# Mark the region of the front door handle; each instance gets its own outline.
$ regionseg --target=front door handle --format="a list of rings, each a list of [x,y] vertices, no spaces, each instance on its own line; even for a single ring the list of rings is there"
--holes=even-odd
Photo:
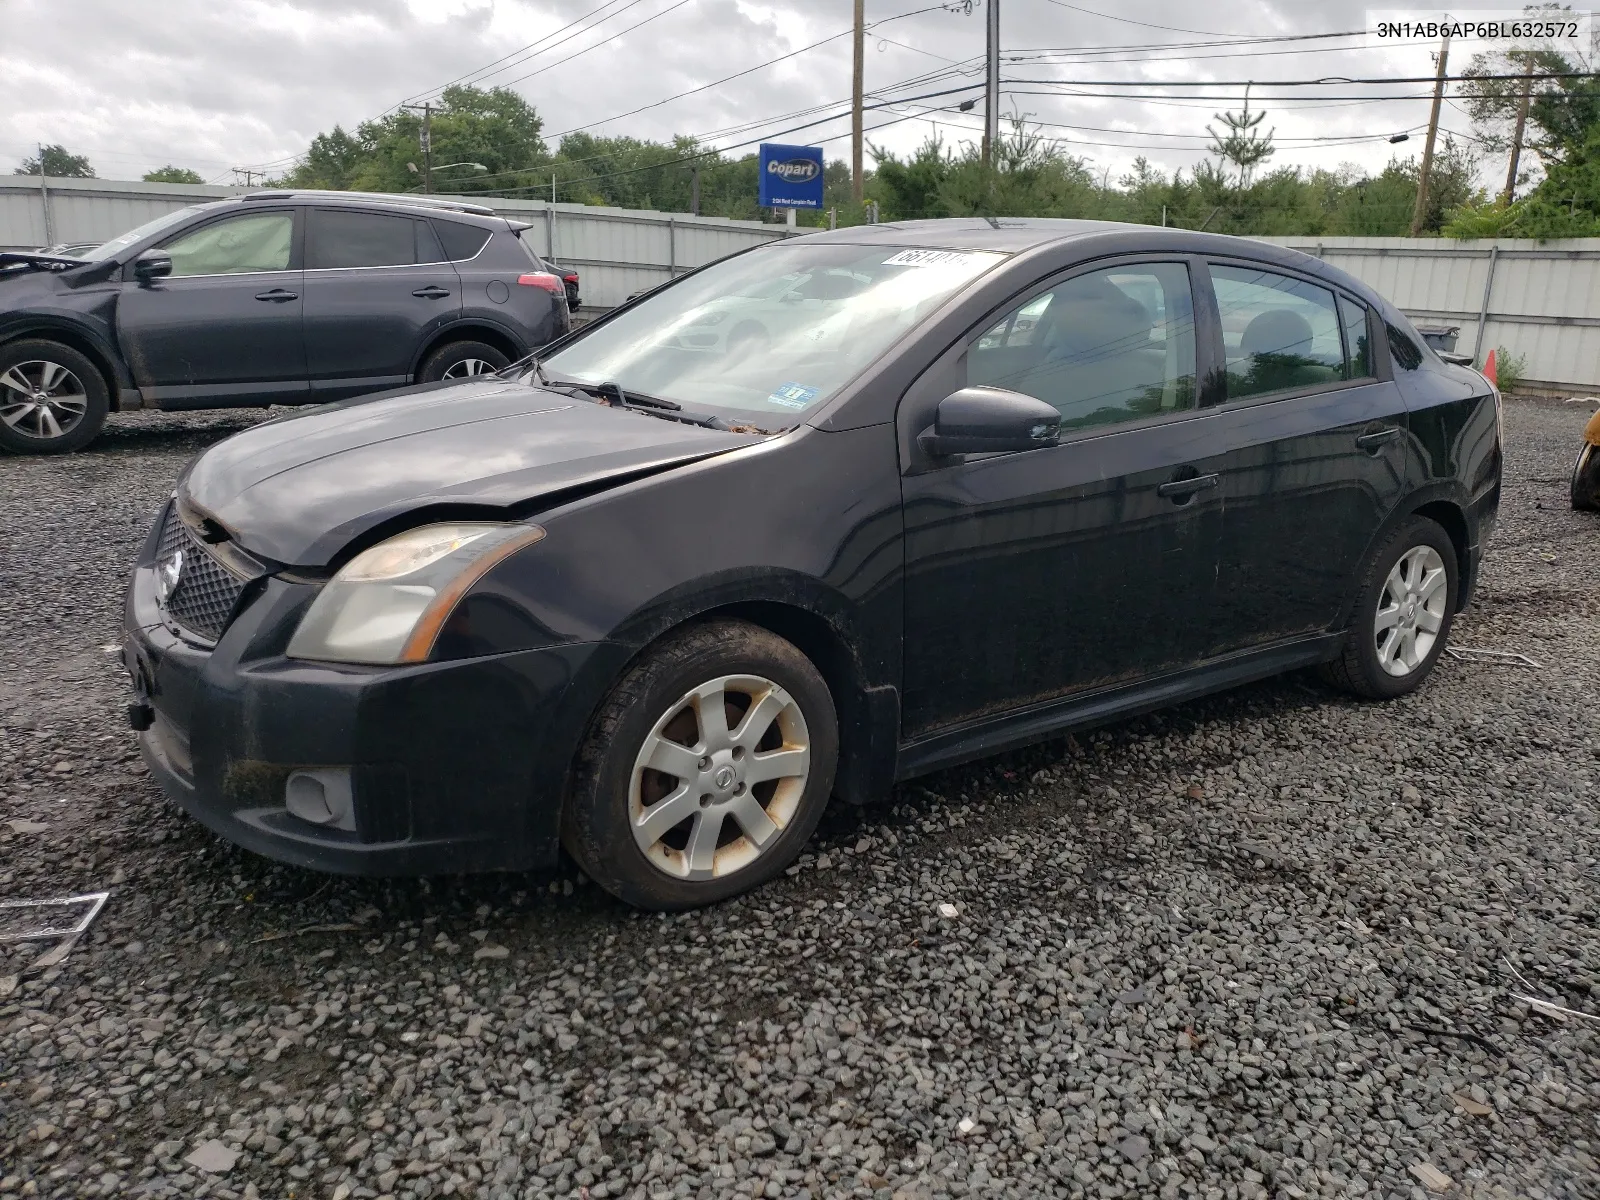
[[[275,288],[268,291],[256,294],[255,298],[260,301],[277,302],[284,302],[298,299],[298,293],[280,288]]]
[[[1390,426],[1371,431],[1358,436],[1355,441],[1356,447],[1373,454],[1382,447],[1399,436],[1401,432],[1400,427]]]
[[[451,293],[446,289],[433,284],[425,287],[414,290],[411,294],[419,298],[436,299],[448,297]]]
[[[1220,474],[1209,474],[1176,479],[1160,484],[1156,489],[1159,496],[1173,499],[1179,503],[1184,503],[1197,492],[1219,486]]]

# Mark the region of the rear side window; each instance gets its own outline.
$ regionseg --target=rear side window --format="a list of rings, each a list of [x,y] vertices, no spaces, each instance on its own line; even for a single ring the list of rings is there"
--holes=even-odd
[[[416,238],[412,218],[365,212],[312,209],[309,215],[307,259],[307,269],[326,269],[408,265],[416,262]]]
[[[447,258],[453,262],[472,258],[480,251],[490,235],[490,231],[480,227],[453,221],[435,219],[433,223]]]
[[[1423,360],[1422,352],[1414,340],[1404,332],[1392,324],[1387,324],[1387,334],[1392,358],[1396,364],[1406,370],[1415,370],[1420,367]]]
[[[1339,313],[1333,292],[1299,279],[1256,268],[1212,264],[1211,272],[1221,320],[1226,360],[1227,393],[1229,400],[1332,383],[1344,378],[1345,360]]]
[[[430,221],[418,219],[413,222],[416,236],[416,262],[421,263],[437,263],[446,261],[446,256]]]
[[[1338,302],[1345,338],[1345,378],[1350,379],[1368,378],[1373,376],[1371,348],[1369,342],[1367,309],[1363,306],[1340,295]]]

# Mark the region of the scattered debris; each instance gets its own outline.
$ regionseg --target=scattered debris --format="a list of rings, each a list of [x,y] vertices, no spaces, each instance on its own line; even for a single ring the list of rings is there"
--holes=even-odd
[[[1504,1052],[1499,1046],[1484,1036],[1468,1031],[1458,1031],[1450,1029],[1412,1024],[1406,1024],[1402,1028],[1429,1036],[1451,1038],[1475,1044],[1498,1056],[1503,1056]]]
[[[1450,1188],[1453,1182],[1450,1177],[1426,1162],[1418,1162],[1411,1165],[1409,1171],[1430,1191],[1442,1193]]]
[[[947,919],[953,919],[959,916],[959,908],[953,903],[947,902],[943,902],[938,905],[937,910],[940,917]]]
[[[252,944],[271,942],[314,933],[328,933],[359,932],[363,929],[360,925],[348,922],[307,926],[297,930],[269,932],[254,940]]]
[[[1446,646],[1446,653],[1460,660],[1469,661],[1479,661],[1509,665],[1527,666],[1536,669],[1542,669],[1542,664],[1522,653],[1454,646]]]
[[[510,952],[507,947],[495,944],[485,944],[475,951],[473,955],[473,960],[503,959],[508,957]]]
[[[219,1140],[213,1139],[198,1145],[183,1161],[199,1170],[214,1174],[225,1174],[233,1168],[239,1157],[239,1152],[231,1149]]]
[[[970,1116],[966,1116],[961,1119],[957,1126],[958,1133],[964,1136],[970,1133],[976,1128],[977,1124],[976,1120]]]
[[[1453,1092],[1449,1094],[1452,1100],[1465,1112],[1469,1115],[1478,1117],[1492,1115],[1493,1109],[1488,1105],[1481,1103],[1462,1093]]]
[[[1527,1004],[1531,1009],[1554,1020],[1563,1022],[1571,1017],[1600,1023],[1600,1015],[1590,1014],[1548,1001],[1514,992],[1510,994],[1512,998]]]
[[[12,819],[7,822],[13,832],[17,835],[42,833],[49,828],[48,823],[22,819]]]
[[[18,900],[0,901],[0,943],[36,941],[70,937],[75,938],[85,932],[97,916],[109,896],[109,892],[102,892],[39,900]],[[73,916],[49,911],[82,908],[82,912],[62,923],[62,916]],[[20,927],[10,927],[10,914],[16,914]]]

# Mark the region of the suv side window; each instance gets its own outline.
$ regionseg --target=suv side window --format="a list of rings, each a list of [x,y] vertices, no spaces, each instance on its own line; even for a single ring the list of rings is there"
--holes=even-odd
[[[173,260],[172,276],[195,276],[287,270],[290,262],[293,234],[293,217],[288,211],[243,214],[216,221],[179,235],[163,247]]]
[[[434,224],[446,256],[450,261],[459,261],[472,258],[480,251],[490,235],[490,231],[478,226],[442,219],[434,219]]]
[[[1227,399],[1231,399],[1331,384],[1344,378],[1344,353],[1339,313],[1331,290],[1261,268],[1214,264],[1210,268],[1222,326],[1226,364]]]
[[[412,218],[370,212],[312,209],[309,213],[306,269],[324,269],[411,265],[416,261],[416,237]]]
[[[1141,263],[1104,269],[1073,277],[1014,309],[973,341],[966,356],[967,384],[1005,388],[1040,398],[1061,411],[1063,430],[1105,426],[1195,407],[1195,334],[1188,268],[1179,263]]]

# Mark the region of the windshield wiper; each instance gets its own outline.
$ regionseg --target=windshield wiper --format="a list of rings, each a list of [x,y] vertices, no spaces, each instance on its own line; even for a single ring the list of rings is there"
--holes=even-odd
[[[515,373],[524,368],[531,371],[540,384],[548,384],[549,380],[545,376],[542,362],[535,353],[530,353],[500,369],[497,373],[503,377],[512,378],[516,377]]]
[[[718,416],[685,411],[682,405],[674,401],[637,392],[626,392],[615,382],[590,383],[582,381],[561,379],[550,386],[565,387],[594,396],[609,406],[642,412],[661,418],[718,430],[725,430],[729,427]]]

